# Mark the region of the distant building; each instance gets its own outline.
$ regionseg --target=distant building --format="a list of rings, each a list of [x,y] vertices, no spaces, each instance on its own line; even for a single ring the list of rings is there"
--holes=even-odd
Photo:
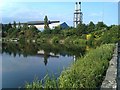
[[[66,24],[66,22],[65,22],[61,24],[60,23],[60,27],[63,29],[66,29],[70,27]]]
[[[52,29],[56,29],[54,28],[60,26],[61,29],[66,29],[70,27],[66,24],[66,22],[61,23],[59,22],[55,22],[57,23],[53,23],[49,24],[49,27]],[[35,26],[40,30],[44,30],[44,25],[33,25]]]
[[[35,28],[38,28],[40,30],[44,30],[44,21],[31,21],[27,22],[28,24],[29,25],[33,25],[37,27]],[[60,21],[49,21],[49,27],[52,29],[57,26],[60,25]]]
[[[43,29],[44,31],[44,21],[27,21],[29,22],[21,23],[20,23],[22,27],[24,24],[27,24],[28,26],[33,25],[38,29],[42,31]],[[49,27],[52,29],[56,29],[54,28],[60,26],[61,29],[66,29],[70,27],[65,23],[67,22],[60,23],[60,21],[49,21],[48,24],[49,22]],[[18,27],[19,23],[16,23],[17,26],[15,27]],[[13,26],[13,22],[11,25]],[[5,25],[7,24],[2,24]]]
[[[37,27],[35,28],[38,28],[40,30],[44,30],[44,21],[28,21],[30,22],[21,23],[21,25],[25,24],[26,23],[29,25],[27,26],[33,25]],[[60,21],[49,21],[48,24],[49,22],[49,27],[52,29],[57,26],[60,25]],[[15,23],[18,25],[20,23]],[[13,25],[13,24],[14,23],[10,24]],[[7,24],[2,24],[5,25]]]

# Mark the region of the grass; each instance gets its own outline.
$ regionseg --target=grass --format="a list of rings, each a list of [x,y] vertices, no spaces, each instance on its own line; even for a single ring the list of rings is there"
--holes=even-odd
[[[25,87],[28,88],[95,88],[100,87],[101,84],[103,80],[103,78],[106,73],[107,67],[108,69],[109,61],[112,57],[114,46],[114,44],[105,44],[98,47],[95,49],[90,50],[85,56],[80,58],[76,60],[77,61],[70,66],[70,67],[63,71],[62,72],[60,76],[59,76],[57,80],[54,78],[49,78],[48,74],[44,79],[44,82],[38,80],[34,80],[34,82],[30,84],[31,83],[27,83]]]
[[[114,45],[112,44],[106,44],[89,51],[85,56],[86,57],[79,58],[71,67],[66,70],[62,72],[59,78],[59,87],[62,88],[95,88],[100,86],[103,80],[103,76],[105,73],[107,69],[109,64],[109,60],[111,59],[113,52]]]
[[[58,82],[53,75],[51,78],[48,76],[48,73],[42,80],[38,80],[37,76],[32,83],[30,83],[26,82],[25,87],[25,88],[29,88],[27,89],[29,90],[30,87],[30,90],[32,89],[35,90],[37,88],[42,89],[43,88],[57,88],[58,86]],[[39,89],[37,89],[37,90],[38,90]]]

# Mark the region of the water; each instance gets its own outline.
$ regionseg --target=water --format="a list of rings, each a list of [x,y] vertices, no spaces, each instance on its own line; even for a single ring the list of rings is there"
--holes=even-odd
[[[2,88],[15,88],[22,87],[24,86],[26,81],[28,82],[32,82],[36,76],[39,80],[43,79],[46,74],[48,74],[51,76],[53,73],[56,78],[59,77],[60,74],[63,69],[69,66],[70,66],[70,64],[74,62],[74,58],[76,58],[81,55],[84,55],[85,51],[85,47],[77,47],[61,45],[42,44],[22,43],[23,44],[18,43],[3,43],[2,51],[1,56],[2,54]]]

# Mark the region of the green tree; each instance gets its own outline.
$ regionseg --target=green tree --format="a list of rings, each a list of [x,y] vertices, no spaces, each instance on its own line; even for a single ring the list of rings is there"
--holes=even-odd
[[[16,28],[16,22],[14,20],[13,25],[13,27]]]
[[[16,30],[14,28],[10,28],[9,30],[8,28],[7,36],[9,36]]]
[[[80,24],[82,23],[78,24],[77,29],[76,27],[77,31],[76,29],[77,32],[76,33],[77,35],[81,35],[86,33],[86,25],[84,24]]]
[[[25,30],[25,37],[28,39],[34,39],[32,38],[37,37],[39,31],[38,30],[35,26],[31,25],[28,30]]]
[[[33,25],[32,25],[28,28],[32,31],[38,32],[38,29]]]
[[[9,37],[13,38],[17,38],[18,36],[18,30],[17,29],[13,29],[13,30],[9,36]]]
[[[120,25],[118,25],[118,37],[120,41]]]
[[[96,25],[96,30],[100,30],[106,28],[107,28],[107,24],[106,26],[103,22],[98,22]]]
[[[47,16],[45,16],[44,21],[44,29],[47,30],[49,29],[49,22]]]
[[[12,26],[10,22],[8,25],[8,29],[12,28]]]
[[[28,24],[26,23],[24,23],[22,29],[22,30],[26,30],[29,29]]]
[[[116,25],[117,26],[112,26],[109,30],[103,31],[105,32],[101,31],[103,32],[100,36],[100,38],[98,42],[103,44],[108,43],[116,43],[118,40],[118,34],[119,36],[118,31],[118,26]]]
[[[19,31],[21,28],[21,23],[19,21],[18,26]]]
[[[93,31],[94,31],[95,27],[95,24],[91,21],[88,26],[87,29],[87,33],[89,33]]]

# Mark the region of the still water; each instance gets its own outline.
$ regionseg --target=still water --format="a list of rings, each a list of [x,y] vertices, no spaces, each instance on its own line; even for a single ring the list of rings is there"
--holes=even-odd
[[[72,46],[68,45],[69,46],[61,45],[44,44],[26,43],[3,43],[2,46],[2,54],[1,52],[2,58],[2,88],[14,88],[23,87],[25,84],[25,82],[32,82],[36,76],[40,80],[44,78],[46,74],[53,75],[57,78],[60,74],[63,69],[68,67],[69,66],[75,61],[73,60],[79,56],[84,55],[85,51],[85,47]]]

